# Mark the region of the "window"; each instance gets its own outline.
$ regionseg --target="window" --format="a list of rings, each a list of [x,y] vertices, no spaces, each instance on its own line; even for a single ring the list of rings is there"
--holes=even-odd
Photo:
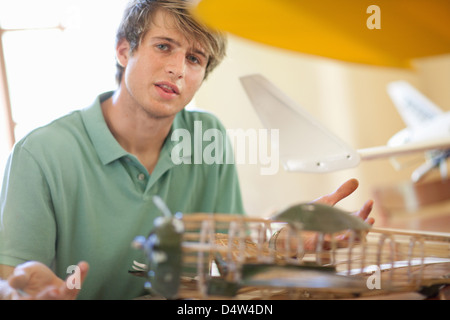
[[[115,53],[114,49],[115,33],[125,7],[127,0],[3,0],[0,3],[0,21],[1,37],[6,69],[7,82],[9,90],[11,115],[15,124],[14,133],[15,142],[19,140],[31,130],[73,110],[88,106],[99,93],[115,89]],[[0,99],[0,141],[0,162],[1,168],[0,179],[10,150],[6,116],[6,107]]]

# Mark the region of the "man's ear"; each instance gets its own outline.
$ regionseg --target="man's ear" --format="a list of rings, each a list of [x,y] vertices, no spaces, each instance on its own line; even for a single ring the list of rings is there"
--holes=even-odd
[[[116,47],[116,55],[117,63],[124,68],[127,66],[129,57],[130,55],[130,45],[128,41],[124,38],[122,38],[118,43]]]

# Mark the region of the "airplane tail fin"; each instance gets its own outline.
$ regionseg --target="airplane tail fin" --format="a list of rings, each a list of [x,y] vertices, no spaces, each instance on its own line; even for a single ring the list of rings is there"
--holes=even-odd
[[[406,125],[411,128],[418,126],[443,113],[443,111],[425,96],[408,83],[404,81],[397,81],[389,84],[387,90],[397,109]]]
[[[355,167],[360,161],[359,154],[321,124],[311,115],[260,74],[241,77],[241,82],[262,123],[266,128],[279,130],[279,156],[287,171],[298,171],[318,173],[328,172]]]

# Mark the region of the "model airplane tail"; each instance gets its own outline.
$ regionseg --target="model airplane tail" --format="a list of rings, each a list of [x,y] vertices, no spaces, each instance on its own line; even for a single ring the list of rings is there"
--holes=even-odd
[[[323,173],[355,167],[359,164],[360,160],[369,160],[396,156],[433,150],[431,156],[433,165],[427,164],[412,175],[415,182],[434,167],[439,166],[442,172],[446,172],[442,167],[449,155],[450,145],[450,112],[445,113],[419,92],[405,82],[395,82],[389,85],[389,93],[406,123],[408,127],[397,134],[390,140],[387,146],[382,146],[357,150],[353,149],[331,132],[304,109],[261,75],[250,75],[241,78],[241,82],[262,123],[266,128],[279,130],[279,151],[280,159],[287,171],[299,171],[315,173]]]
[[[359,154],[321,124],[317,120],[261,75],[249,75],[241,78],[241,82],[265,128],[279,130],[280,140],[279,144],[280,159],[283,163],[287,171],[301,171],[319,173],[328,172],[358,166],[360,159]]]
[[[397,81],[389,84],[387,90],[398,111],[406,125],[410,128],[414,128],[422,126],[425,123],[443,114],[443,111],[427,98],[408,83],[404,81]]]

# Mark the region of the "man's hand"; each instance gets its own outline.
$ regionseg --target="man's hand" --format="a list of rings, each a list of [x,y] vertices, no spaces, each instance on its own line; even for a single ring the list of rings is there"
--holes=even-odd
[[[359,184],[358,180],[354,179],[350,179],[343,184],[335,191],[327,195],[321,197],[312,202],[322,203],[328,205],[333,206],[340,201],[350,195],[358,188]],[[373,200],[368,200],[359,211],[355,212],[354,215],[362,219],[367,223],[372,225],[374,222],[374,218],[368,217],[373,207]]]
[[[331,193],[314,200],[313,202],[325,204],[331,206],[333,206],[343,199],[352,194],[359,186],[359,182],[355,179],[350,179],[340,186],[338,189]],[[367,224],[373,225],[374,219],[369,215],[373,207],[373,201],[368,199],[361,209],[352,214],[364,220]],[[306,231],[302,232],[304,250],[313,251],[316,247],[318,236],[318,232]],[[276,242],[276,247],[282,250],[285,250],[286,238],[288,237],[286,228],[283,228],[277,237]],[[336,236],[336,240],[346,240],[348,237],[348,232],[344,232]],[[328,249],[331,239],[325,238],[324,247]],[[296,249],[296,243],[295,239],[292,239],[290,244],[291,248]],[[292,255],[292,252],[288,253]]]
[[[78,289],[70,289],[69,283],[73,283],[73,278],[75,274],[71,275],[64,281],[56,276],[48,267],[41,263],[33,261],[22,264],[16,267],[13,273],[8,279],[9,286],[13,289],[11,299],[26,299],[49,300],[72,300],[76,298],[80,290]],[[80,262],[78,265],[80,271],[80,275],[81,284],[84,280],[89,268],[88,264],[85,262]]]

